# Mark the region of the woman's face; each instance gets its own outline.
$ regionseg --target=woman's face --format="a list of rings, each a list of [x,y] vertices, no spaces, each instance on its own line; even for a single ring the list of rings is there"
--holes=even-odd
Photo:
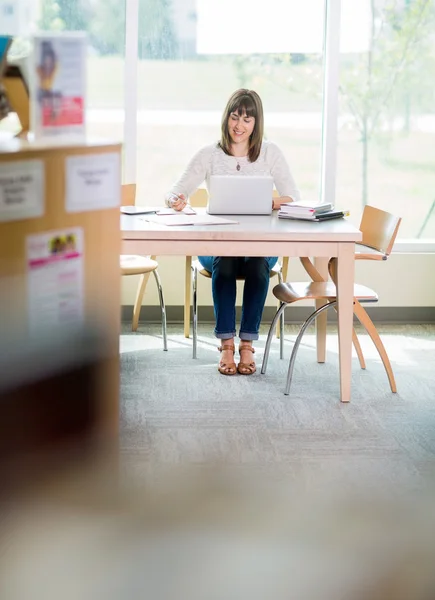
[[[230,114],[228,121],[228,128],[231,139],[234,144],[245,143],[249,142],[249,139],[254,130],[255,124],[255,117],[251,117],[247,116],[245,111],[241,116],[236,111]]]

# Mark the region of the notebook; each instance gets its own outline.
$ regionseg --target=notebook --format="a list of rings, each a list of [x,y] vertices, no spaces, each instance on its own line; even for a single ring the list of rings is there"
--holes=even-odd
[[[213,175],[210,177],[209,200],[207,210],[208,213],[214,215],[270,215],[272,211],[273,178],[269,176],[254,176],[248,175],[244,176],[240,175],[236,176],[221,176]]]
[[[277,216],[281,219],[299,220],[306,221],[313,221],[320,222],[333,219],[341,218],[349,216],[349,211],[330,211],[311,216],[297,215],[299,216],[286,214],[280,211]]]
[[[181,211],[177,211],[173,208],[161,207],[152,207],[142,206],[128,205],[126,206],[121,206],[120,209],[123,214],[132,215],[154,214],[163,215],[179,215],[184,214],[191,215],[196,214],[196,211],[189,206]]]

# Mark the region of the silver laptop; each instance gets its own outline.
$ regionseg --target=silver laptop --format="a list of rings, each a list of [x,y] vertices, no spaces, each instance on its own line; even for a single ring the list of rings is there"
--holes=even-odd
[[[222,176],[212,175],[210,179],[209,198],[207,212],[213,215],[268,215],[272,213],[272,204],[273,178],[270,176]]]

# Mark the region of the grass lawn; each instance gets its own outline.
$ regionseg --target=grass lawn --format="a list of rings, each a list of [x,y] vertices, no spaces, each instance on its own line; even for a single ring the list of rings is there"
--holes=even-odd
[[[140,60],[138,66],[138,109],[160,109],[221,110],[232,92],[242,86],[236,75],[236,71],[230,59],[222,57],[213,60],[185,61],[160,61]],[[289,109],[296,111],[321,111],[322,80],[320,71],[299,64],[293,81],[296,90],[310,88],[316,90],[309,95],[296,91],[290,91],[275,84],[263,81],[260,73],[249,82],[249,86],[254,88],[261,94],[266,111],[285,111]],[[119,108],[123,106],[123,98],[124,72],[123,59],[114,57],[93,57],[88,59],[88,96],[89,106],[93,108]]]
[[[416,236],[435,199],[435,171],[432,167],[435,163],[435,135],[427,133],[414,133],[407,138],[397,137],[392,144],[388,154],[374,145],[370,148],[369,163],[369,203],[403,217],[400,233],[401,238],[412,238]],[[213,142],[219,135],[218,127],[164,126],[138,125],[138,150],[137,171],[138,193],[141,202],[152,204],[162,201],[165,193],[183,170],[191,156],[202,146]],[[318,198],[320,169],[321,131],[270,128],[267,133],[269,138],[277,142],[286,154],[296,181],[305,199],[314,200]],[[336,205],[351,210],[351,220],[358,225],[362,211],[361,192],[361,147],[355,132],[341,131],[339,135],[337,174]],[[114,129],[113,125],[92,124],[92,133],[105,136],[121,135],[121,125]],[[435,214],[433,214],[421,237],[435,239]]]

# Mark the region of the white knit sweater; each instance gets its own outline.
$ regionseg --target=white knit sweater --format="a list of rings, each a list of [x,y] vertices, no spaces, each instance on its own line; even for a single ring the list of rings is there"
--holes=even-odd
[[[277,190],[280,196],[288,196],[296,202],[300,200],[300,194],[294,180],[287,162],[282,152],[276,144],[268,141],[263,141],[259,157],[255,162],[251,163],[247,157],[236,157],[225,154],[221,148],[215,143],[204,147],[197,152],[190,161],[185,170],[166,196],[166,202],[172,193],[183,194],[187,197],[193,193],[204,181],[208,190],[211,175],[233,175],[240,176],[255,175],[272,176]],[[240,170],[237,170],[237,165],[240,165]]]

